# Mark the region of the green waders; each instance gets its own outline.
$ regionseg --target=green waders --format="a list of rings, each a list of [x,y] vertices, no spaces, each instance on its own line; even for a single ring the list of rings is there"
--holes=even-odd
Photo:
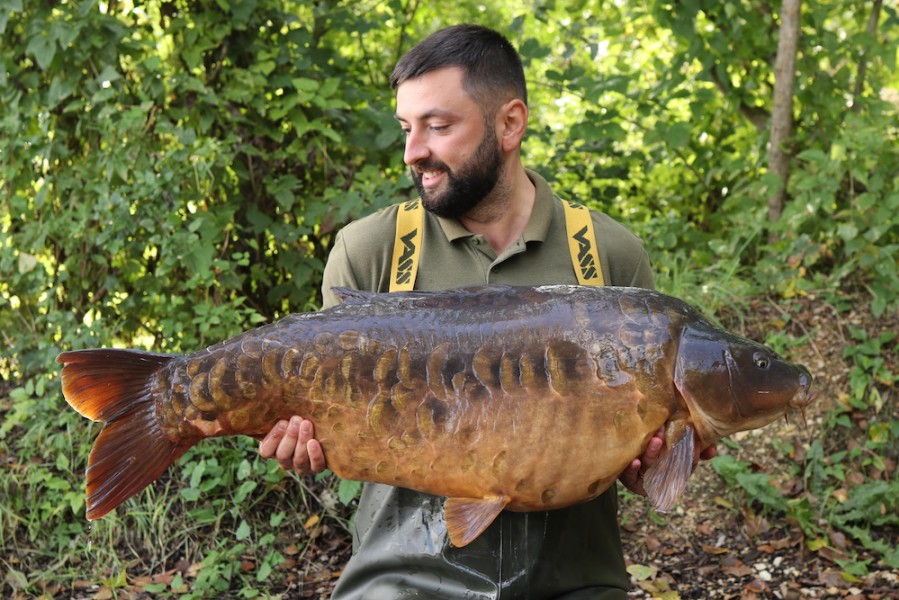
[[[449,546],[443,514],[443,498],[378,484],[366,484],[355,523],[354,553],[336,587],[331,600],[402,600],[417,599],[440,600],[626,600],[630,582],[625,568],[617,521],[617,495],[614,487],[591,502],[549,512],[523,513],[504,512],[480,537],[463,549]]]

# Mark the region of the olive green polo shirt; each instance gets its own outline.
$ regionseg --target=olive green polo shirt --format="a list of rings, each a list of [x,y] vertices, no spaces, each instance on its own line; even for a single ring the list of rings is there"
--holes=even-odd
[[[498,257],[483,236],[470,233],[457,220],[438,217],[426,212],[420,259],[415,290],[438,290],[485,284],[530,285],[578,283],[568,248],[563,207],[544,179],[532,171],[527,172],[536,189],[535,203],[531,217],[522,235]],[[329,288],[336,286],[362,290],[385,292],[389,289],[391,259],[399,205],[394,205],[347,225],[339,232],[324,272],[323,287],[324,307],[332,306],[340,302]],[[640,240],[625,227],[604,213],[591,211],[604,279],[610,285],[652,288],[653,282],[648,256]]]

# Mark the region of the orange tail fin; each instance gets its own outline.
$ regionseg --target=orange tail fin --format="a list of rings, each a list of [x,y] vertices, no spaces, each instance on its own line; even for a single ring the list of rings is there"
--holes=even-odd
[[[164,433],[157,418],[154,393],[151,387],[152,375],[176,357],[131,350],[96,349],[61,353],[56,361],[64,364],[62,371],[62,389],[67,402],[83,416],[105,424],[90,453],[86,475],[87,503],[87,519],[97,520],[154,481],[193,444],[194,440],[183,443],[173,441]]]

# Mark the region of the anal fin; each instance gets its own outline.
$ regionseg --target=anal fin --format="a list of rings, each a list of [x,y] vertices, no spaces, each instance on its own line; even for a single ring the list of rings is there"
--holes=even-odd
[[[456,547],[464,547],[478,537],[496,518],[509,503],[510,499],[502,495],[483,498],[448,498],[444,508],[448,534],[452,545]]]

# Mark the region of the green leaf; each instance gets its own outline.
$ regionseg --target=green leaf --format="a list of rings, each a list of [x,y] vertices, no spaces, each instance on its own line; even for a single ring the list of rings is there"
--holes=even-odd
[[[181,488],[180,493],[181,497],[190,502],[193,502],[198,500],[200,496],[200,490],[191,486],[190,488]]]
[[[211,276],[211,269],[215,247],[208,244],[197,243],[189,254],[185,255],[185,262],[191,269],[195,273],[202,276]]]
[[[362,486],[362,482],[344,479],[340,479],[338,486],[338,498],[341,503],[345,505],[349,504],[352,501],[361,493]]]
[[[6,574],[4,582],[10,586],[14,590],[27,590],[29,583],[25,574],[20,571],[10,568]]]
[[[663,139],[671,146],[675,148],[680,148],[687,145],[689,143],[692,133],[692,129],[689,123],[681,122],[670,125],[663,133]]]
[[[250,535],[252,530],[250,526],[246,520],[242,520],[235,534],[235,539],[239,541],[246,540]]]
[[[258,485],[256,481],[249,480],[242,483],[238,488],[234,496],[234,502],[239,504],[245,502],[246,498],[255,490]]]
[[[50,67],[56,52],[57,47],[55,38],[51,37],[46,29],[41,29],[36,35],[32,37],[26,47],[26,51],[34,56],[41,70],[46,71]]]
[[[632,576],[635,581],[645,581],[654,578],[658,572],[658,568],[654,566],[650,565],[632,564],[627,567],[627,572]]]
[[[13,14],[22,10],[22,0],[8,0],[1,5],[0,6],[0,35],[4,35],[10,16]]]
[[[313,79],[301,77],[291,79],[291,83],[298,92],[304,92],[309,93],[316,92],[319,88],[319,82]]]
[[[838,235],[845,241],[850,241],[854,239],[858,236],[858,228],[854,224],[850,223],[846,223],[838,226],[837,231]]]
[[[70,467],[70,462],[67,456],[63,454],[58,454],[56,461],[56,468],[61,471],[68,471]]]
[[[245,459],[241,461],[237,471],[237,480],[243,480],[252,474],[253,469],[252,465],[249,460]]]
[[[21,274],[29,273],[37,266],[38,262],[36,256],[21,251],[18,255],[18,272]]]

